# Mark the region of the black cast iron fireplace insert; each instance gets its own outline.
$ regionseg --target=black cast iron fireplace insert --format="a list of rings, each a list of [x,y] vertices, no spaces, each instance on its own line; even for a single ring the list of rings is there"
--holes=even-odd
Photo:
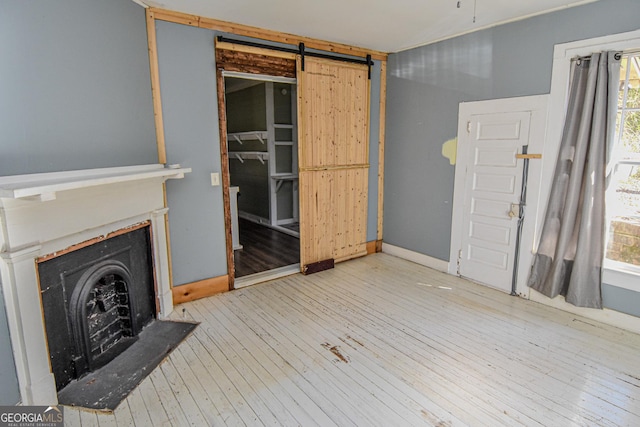
[[[156,311],[149,226],[145,226],[97,242],[90,245],[38,263],[38,271],[51,365],[58,391],[72,381],[105,365],[135,342],[143,327],[155,318]]]
[[[138,330],[133,313],[136,307],[134,294],[130,293],[130,289],[133,283],[129,269],[119,261],[105,260],[94,265],[83,274],[73,292],[69,306],[71,328],[73,332],[78,354],[74,360],[74,365],[77,377],[87,371],[92,371],[104,365],[131,344],[135,338],[133,331]]]

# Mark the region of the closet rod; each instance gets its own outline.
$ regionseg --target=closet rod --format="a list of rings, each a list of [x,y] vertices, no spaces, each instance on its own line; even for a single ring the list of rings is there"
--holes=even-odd
[[[305,50],[304,44],[302,42],[298,49],[285,47],[268,45],[256,42],[232,39],[222,36],[218,36],[218,42],[225,42],[247,46],[267,49],[290,53],[300,54],[304,59],[304,56],[308,56],[360,64],[367,65],[369,68],[369,79],[370,77],[371,66],[374,65],[374,61],[371,59],[371,55],[367,55],[365,59],[355,57],[345,57]]]

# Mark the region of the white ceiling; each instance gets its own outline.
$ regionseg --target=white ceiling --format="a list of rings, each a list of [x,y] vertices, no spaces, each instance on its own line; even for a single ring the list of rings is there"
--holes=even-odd
[[[395,52],[522,18],[591,2],[596,0],[460,0],[458,9],[458,0],[157,0],[133,0],[151,6],[298,35],[347,44],[385,52]]]

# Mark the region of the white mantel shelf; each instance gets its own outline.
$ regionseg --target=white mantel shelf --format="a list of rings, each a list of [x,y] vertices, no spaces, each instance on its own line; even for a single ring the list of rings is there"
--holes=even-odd
[[[46,201],[55,199],[58,192],[104,185],[156,178],[169,179],[176,179],[183,178],[185,173],[191,172],[191,168],[182,168],[178,165],[165,166],[161,164],[144,165],[106,168],[45,173],[9,176],[0,177],[0,198]]]

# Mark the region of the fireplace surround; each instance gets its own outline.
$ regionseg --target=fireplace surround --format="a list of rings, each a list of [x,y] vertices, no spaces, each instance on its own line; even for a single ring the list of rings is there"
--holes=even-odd
[[[39,286],[38,264],[69,251],[91,246],[137,227],[149,235],[153,309],[158,318],[166,317],[173,309],[170,284],[165,221],[168,210],[165,206],[163,185],[166,180],[183,178],[191,169],[158,164],[0,177],[0,273],[22,405],[51,405],[57,403],[56,384],[52,368],[43,311],[43,294]],[[117,258],[110,263],[91,267],[86,274],[94,276],[87,282],[100,281],[68,297],[78,305],[86,306],[92,299],[101,313],[102,308],[120,310],[125,318],[131,303],[123,293],[131,274],[130,267]],[[135,320],[125,321],[122,329],[124,335],[132,327],[140,327]],[[86,363],[95,365],[102,363],[99,355]],[[90,331],[79,328],[78,333],[84,336]],[[102,318],[103,326],[108,326],[109,318]],[[108,340],[102,343],[106,347],[114,344]],[[87,352],[92,352],[90,343]]]
[[[58,391],[71,381],[105,365],[136,341],[143,327],[155,318],[156,312],[149,223],[145,223],[75,250],[70,250],[58,256],[38,261],[38,274],[45,326],[52,370]]]

